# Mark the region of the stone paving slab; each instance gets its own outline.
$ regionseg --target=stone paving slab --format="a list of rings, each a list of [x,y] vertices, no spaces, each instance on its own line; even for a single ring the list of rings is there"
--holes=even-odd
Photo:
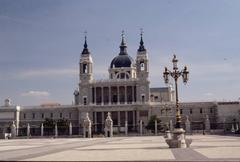
[[[239,137],[208,135],[195,135],[187,137],[194,139],[191,148],[181,149],[169,149],[162,136],[115,137],[111,138],[94,138],[92,139],[76,138],[38,139],[27,139],[5,140],[0,140],[0,160],[13,160],[36,161],[240,161],[240,137]]]

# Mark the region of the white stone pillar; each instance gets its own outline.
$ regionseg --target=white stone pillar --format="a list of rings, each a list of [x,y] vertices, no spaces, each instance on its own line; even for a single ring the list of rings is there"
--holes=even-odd
[[[128,111],[125,111],[125,121],[128,121]]]
[[[125,134],[127,137],[128,133],[128,121],[126,119],[125,124]]]
[[[157,126],[157,120],[155,120],[155,135],[159,134],[158,133],[157,128],[158,124]]]
[[[140,121],[140,133],[141,137],[143,133],[143,123],[141,119]]]
[[[45,136],[44,135],[44,126],[42,122],[41,127],[41,137]]]
[[[30,126],[28,122],[27,127],[27,137],[30,137]]]
[[[69,126],[69,136],[72,136],[72,123],[70,121]]]
[[[55,137],[58,137],[58,128],[56,123],[55,126]]]

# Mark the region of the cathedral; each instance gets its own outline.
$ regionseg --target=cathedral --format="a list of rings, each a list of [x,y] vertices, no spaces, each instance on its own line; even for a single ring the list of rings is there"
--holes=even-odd
[[[87,42],[87,37],[85,36],[84,46],[80,56],[79,67],[79,81],[78,88],[74,92],[74,103],[71,105],[49,104],[45,104],[34,106],[24,106],[12,105],[10,99],[6,99],[4,105],[0,107],[0,136],[2,137],[4,133],[8,132],[10,125],[14,122],[16,126],[18,136],[23,136],[27,126],[31,127],[31,134],[38,136],[40,133],[40,126],[48,119],[56,120],[63,119],[70,123],[73,128],[73,135],[82,135],[83,122],[88,112],[92,125],[92,129],[93,133],[100,133],[104,132],[104,122],[109,112],[113,121],[113,127],[114,133],[119,134],[123,132],[127,122],[129,132],[139,132],[139,123],[141,120],[144,130],[153,115],[160,120],[162,126],[169,126],[170,123],[175,123],[175,92],[172,86],[150,88],[149,71],[149,60],[146,47],[144,45],[143,36],[141,33],[139,47],[136,51],[135,60],[127,53],[127,46],[123,32],[121,38],[119,54],[113,58],[109,66],[109,79],[95,80],[93,74],[93,61]],[[212,129],[224,129],[213,124],[217,123],[230,122],[235,118],[235,122],[239,122],[240,110],[239,102],[186,102],[180,104],[180,111],[182,118],[182,123],[184,128],[186,120],[192,124],[191,131],[204,129],[204,121],[209,120]]]

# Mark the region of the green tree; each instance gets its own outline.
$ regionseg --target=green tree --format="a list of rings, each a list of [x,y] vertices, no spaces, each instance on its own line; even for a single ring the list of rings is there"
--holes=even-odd
[[[158,128],[158,130],[161,129],[161,123],[160,125],[161,121],[159,118],[158,119],[156,115],[152,115],[154,116],[151,116],[149,121],[148,122],[147,127],[146,125],[146,129],[151,130],[153,133],[155,130],[155,120],[157,120]]]

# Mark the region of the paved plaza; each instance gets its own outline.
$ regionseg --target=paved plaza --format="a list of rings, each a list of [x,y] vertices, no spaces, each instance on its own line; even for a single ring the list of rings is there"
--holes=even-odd
[[[74,161],[175,161],[173,160],[183,161],[240,161],[240,137],[209,135],[194,135],[187,138],[192,138],[193,142],[191,148],[181,149],[169,149],[162,136],[123,137],[103,138],[83,139],[85,138],[59,138],[53,139],[49,138],[45,139],[22,139],[0,140],[0,160],[13,160],[36,161],[63,161],[67,160]]]

